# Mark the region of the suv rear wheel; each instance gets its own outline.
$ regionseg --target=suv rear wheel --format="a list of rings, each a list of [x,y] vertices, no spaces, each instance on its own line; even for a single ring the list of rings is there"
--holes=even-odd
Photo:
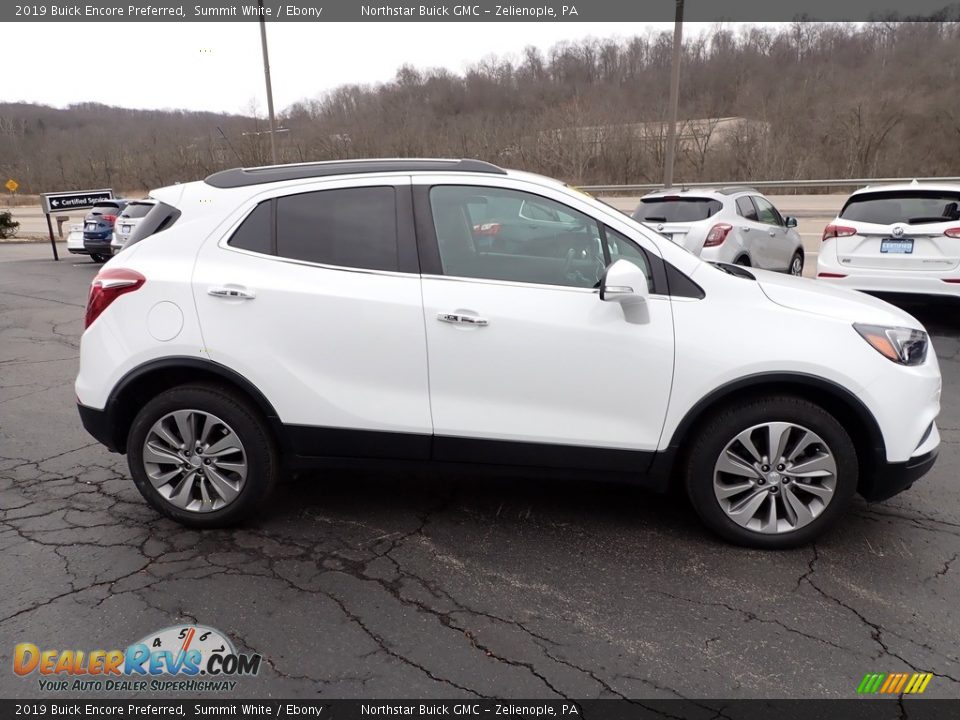
[[[697,513],[708,527],[727,540],[745,546],[769,549],[795,547],[812,541],[842,514],[855,492],[859,472],[856,451],[848,434],[836,419],[821,407],[805,400],[789,396],[772,396],[722,410],[700,428],[684,468],[687,493]]]
[[[188,526],[208,528],[226,526],[240,521],[256,510],[275,484],[279,466],[276,450],[264,421],[245,401],[227,389],[209,385],[186,385],[165,391],[146,404],[133,421],[128,438],[128,463],[135,484],[148,503],[161,513]]]

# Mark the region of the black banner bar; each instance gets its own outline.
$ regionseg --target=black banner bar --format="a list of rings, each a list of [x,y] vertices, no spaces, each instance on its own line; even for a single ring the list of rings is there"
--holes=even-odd
[[[269,21],[292,22],[383,22],[406,21],[489,22],[671,22],[674,18],[674,3],[667,0],[467,0],[463,2],[399,0],[264,0],[264,18]],[[792,0],[788,2],[771,2],[767,0],[686,0],[685,20],[691,22],[741,21],[745,22],[776,21],[960,20],[960,3],[939,0],[844,0]],[[150,0],[146,2],[125,2],[121,0],[100,0],[88,3],[69,0],[38,0],[24,3],[0,3],[0,22],[70,22],[259,21],[257,0]]]
[[[289,720],[370,720],[374,718],[509,718],[607,720],[639,720],[649,718],[751,720],[805,720],[809,718],[855,720],[892,720],[906,717],[912,720],[941,720],[959,717],[960,700],[908,699],[893,696],[883,699],[807,700],[483,700],[466,698],[459,700],[341,700],[268,699],[134,700],[41,699],[26,701],[0,700],[0,718],[29,718],[33,720],[61,720],[65,718],[183,718],[189,720],[204,718],[265,718]]]

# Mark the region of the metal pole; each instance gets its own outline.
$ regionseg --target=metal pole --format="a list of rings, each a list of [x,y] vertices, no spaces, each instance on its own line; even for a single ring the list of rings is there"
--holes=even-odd
[[[263,5],[263,0],[258,0],[258,4],[260,15],[260,29],[262,48],[265,82],[266,86],[270,132],[270,144],[272,164],[277,165],[278,163],[275,140],[275,123],[274,110],[267,44],[265,20]]]
[[[684,0],[675,0],[676,8],[672,60],[667,144],[664,167],[664,187],[669,188],[673,186],[674,164],[676,145],[676,128],[678,112],[680,65],[681,56],[683,12]]]
[[[59,260],[58,252],[55,239],[54,237],[51,219],[49,213],[45,213],[49,234],[50,241],[54,259],[55,261]]]

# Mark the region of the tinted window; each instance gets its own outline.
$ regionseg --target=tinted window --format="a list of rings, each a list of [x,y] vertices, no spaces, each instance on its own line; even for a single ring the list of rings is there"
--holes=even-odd
[[[396,203],[393,187],[366,187],[329,190],[282,197],[277,200],[277,254],[284,257],[336,266],[395,271],[398,267]]]
[[[237,229],[228,242],[230,246],[259,253],[272,254],[272,224],[271,201],[266,201],[259,204]]]
[[[127,205],[121,215],[121,217],[134,219],[144,217],[152,207],[152,204],[148,203],[134,203]]]
[[[586,215],[548,199],[522,192],[493,188],[465,186],[437,186],[430,190],[430,200],[443,271],[446,275],[508,281],[580,287],[596,287],[606,263],[597,223]],[[551,219],[543,220],[521,217],[518,211],[521,206],[528,208],[535,206]]]
[[[117,214],[117,210],[122,206],[118,203],[103,202],[92,208],[90,212],[92,214]]]
[[[758,221],[757,211],[751,200],[747,197],[741,197],[736,200],[738,214],[748,220]]]
[[[768,201],[761,197],[752,197],[753,201],[756,206],[759,222],[772,225],[783,225],[783,221],[779,213],[773,205]]]
[[[693,222],[706,219],[720,211],[722,204],[717,200],[704,198],[669,196],[641,200],[641,204],[634,213],[634,219],[647,222]]]
[[[954,222],[960,219],[960,193],[945,191],[916,190],[887,192],[867,193],[851,197],[841,212],[840,217],[847,220],[882,224],[907,223],[920,224],[925,223]]]

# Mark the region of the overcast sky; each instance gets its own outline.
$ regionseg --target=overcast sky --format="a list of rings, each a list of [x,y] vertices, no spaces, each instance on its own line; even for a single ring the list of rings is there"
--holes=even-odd
[[[0,100],[42,103],[62,107],[76,102],[91,101],[131,108],[170,108],[246,113],[254,100],[263,114],[266,107],[258,22],[207,23],[94,23],[23,23],[6,29]],[[267,24],[275,106],[278,111],[303,98],[311,98],[345,83],[374,83],[390,80],[398,67],[407,62],[418,68],[443,67],[459,72],[488,55],[517,55],[529,44],[545,49],[567,39],[623,37],[672,29],[672,23],[338,23],[285,23]],[[684,34],[692,36],[715,26],[702,23],[687,23]]]

